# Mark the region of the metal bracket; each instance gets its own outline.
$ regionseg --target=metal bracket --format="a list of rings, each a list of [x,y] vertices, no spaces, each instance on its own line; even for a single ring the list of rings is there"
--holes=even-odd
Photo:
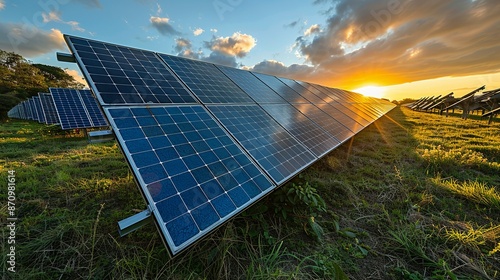
[[[118,222],[120,236],[122,237],[130,233],[151,222],[151,213],[152,213],[150,208],[148,204],[148,209],[122,220]]]
[[[73,54],[63,53],[58,52],[56,53],[57,59],[58,61],[65,62],[69,62],[76,63],[76,60]]]

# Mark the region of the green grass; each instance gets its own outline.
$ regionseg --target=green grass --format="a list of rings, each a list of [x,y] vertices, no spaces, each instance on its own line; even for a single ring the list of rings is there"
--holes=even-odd
[[[490,125],[473,117],[468,120],[412,111],[398,107],[309,168],[291,182],[226,224],[182,254],[170,259],[154,225],[150,224],[123,238],[117,234],[117,221],[147,208],[116,142],[90,144],[80,135],[70,135],[31,122],[11,121],[0,125],[0,176],[6,179],[8,170],[16,170],[16,214],[18,218],[16,237],[17,274],[4,274],[6,279],[289,279],[492,279],[500,277],[500,124],[498,120]],[[0,218],[7,218],[6,188],[0,194]],[[6,227],[1,227],[4,238],[8,233]],[[4,272],[7,257],[3,252]]]

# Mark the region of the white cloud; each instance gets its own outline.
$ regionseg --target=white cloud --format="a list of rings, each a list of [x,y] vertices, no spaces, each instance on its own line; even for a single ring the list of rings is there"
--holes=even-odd
[[[205,46],[213,51],[218,52],[225,55],[232,56],[242,57],[246,56],[249,51],[256,45],[256,41],[254,37],[250,35],[237,32],[230,37],[215,37],[209,42],[205,42]]]
[[[60,12],[56,11],[52,11],[47,14],[48,13],[42,13],[43,21],[45,23],[47,23],[51,21],[55,21],[60,22],[61,20],[60,16]]]
[[[204,31],[202,28],[198,28],[193,31],[194,36],[198,36],[202,34]]]
[[[315,33],[319,33],[320,32],[320,28],[319,24],[313,24],[315,25],[311,25],[304,33],[304,36],[308,36]]]
[[[210,31],[214,33],[217,33],[219,31],[215,28],[211,28]]]
[[[42,13],[43,22],[46,23],[53,21],[56,22],[62,23],[71,26],[72,30],[83,32],[86,30],[81,27],[80,27],[78,22],[74,21],[64,21],[61,19],[61,15],[59,11],[52,11],[47,14],[48,13]]]
[[[170,19],[169,18],[165,18],[152,16],[150,18],[150,22],[153,27],[159,32],[163,35],[178,35],[181,33],[174,29],[174,27],[169,23]]]
[[[4,0],[0,0],[0,10],[4,9],[5,7],[5,5]]]
[[[52,29],[51,31],[47,31],[39,29],[37,27],[24,24],[14,23],[0,23],[0,49],[11,52],[17,53],[29,58],[53,52],[56,50],[63,50],[67,49],[62,33],[56,29]]]
[[[160,15],[162,13],[162,9],[159,3],[157,3],[157,12],[156,10],[157,15]]]

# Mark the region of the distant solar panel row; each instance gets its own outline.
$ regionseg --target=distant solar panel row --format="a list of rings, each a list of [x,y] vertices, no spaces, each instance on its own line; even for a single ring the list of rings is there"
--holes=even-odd
[[[394,104],[353,93],[274,76],[231,68],[214,64],[65,35],[66,41],[105,112],[150,208],[170,252],[177,254],[247,207],[303,170],[393,108]]]
[[[8,112],[8,117],[22,119],[35,120],[41,123],[50,124],[60,124],[62,129],[88,128],[109,126],[107,121],[97,103],[90,90],[63,89],[61,88],[49,88],[50,93],[41,93],[17,105]]]

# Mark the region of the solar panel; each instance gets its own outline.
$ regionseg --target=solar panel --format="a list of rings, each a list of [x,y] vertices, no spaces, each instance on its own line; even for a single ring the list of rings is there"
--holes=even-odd
[[[243,147],[270,176],[277,184],[283,183],[313,162],[316,158],[311,152],[294,138],[286,131],[260,107],[256,105],[209,105],[208,108],[226,128],[239,142]]]
[[[35,106],[37,111],[38,121],[41,123],[45,123],[45,115],[43,113],[42,109],[42,105],[39,97],[37,96],[33,97],[32,97],[34,101]]]
[[[289,104],[266,104],[261,107],[269,114],[293,136],[307,147],[318,157],[320,157],[332,150],[340,144],[332,135],[323,130],[295,108]]]
[[[90,90],[80,90],[77,92],[79,92],[81,99],[88,113],[88,115],[93,126],[94,127],[101,127],[108,126],[108,123],[99,107],[97,103],[97,101],[92,94]]]
[[[44,112],[45,120],[46,124],[55,124],[59,123],[59,119],[52,97],[50,93],[39,93],[39,97],[41,102],[42,108],[43,114]]]
[[[248,71],[217,65],[217,67],[242,89],[252,98],[259,104],[268,103],[286,103],[286,101],[279,95],[250,72]]]
[[[28,100],[31,111],[32,112],[31,119],[32,120],[38,121],[38,113],[36,107],[35,102],[33,98],[31,98]]]
[[[142,191],[151,206],[159,227],[163,233],[170,248],[174,254],[191,244],[275,188],[272,183],[205,110],[201,105],[181,106],[172,106],[160,107],[134,107],[130,108],[116,107],[105,108],[117,137],[140,184]]]
[[[330,102],[332,103],[328,103],[328,104],[344,114],[348,116],[364,127],[368,126],[371,123],[359,114],[355,113],[354,111],[349,109],[348,105],[339,103],[337,102]]]
[[[294,106],[305,115],[317,124],[336,138],[339,142],[343,142],[355,134],[331,116],[312,104],[295,104]]]
[[[137,49],[68,36],[64,36],[74,53],[86,77],[102,105],[109,104],[177,103],[196,103],[195,99],[153,52]]]
[[[282,97],[289,103],[309,103],[305,98],[301,96],[295,91],[280,81],[277,77],[264,74],[260,73],[251,73],[253,74]]]
[[[168,65],[186,84],[203,103],[254,103],[252,99],[226,76],[213,64],[164,54],[158,54]]]
[[[59,122],[63,130],[81,128],[88,128],[93,127],[84,108],[77,91],[75,90],[59,88],[48,88],[53,98],[54,103],[57,113],[59,117]]]
[[[326,101],[322,99],[295,81],[293,80],[281,77],[278,77],[279,81],[280,80],[296,92],[305,98],[310,102],[314,104],[326,103]]]

